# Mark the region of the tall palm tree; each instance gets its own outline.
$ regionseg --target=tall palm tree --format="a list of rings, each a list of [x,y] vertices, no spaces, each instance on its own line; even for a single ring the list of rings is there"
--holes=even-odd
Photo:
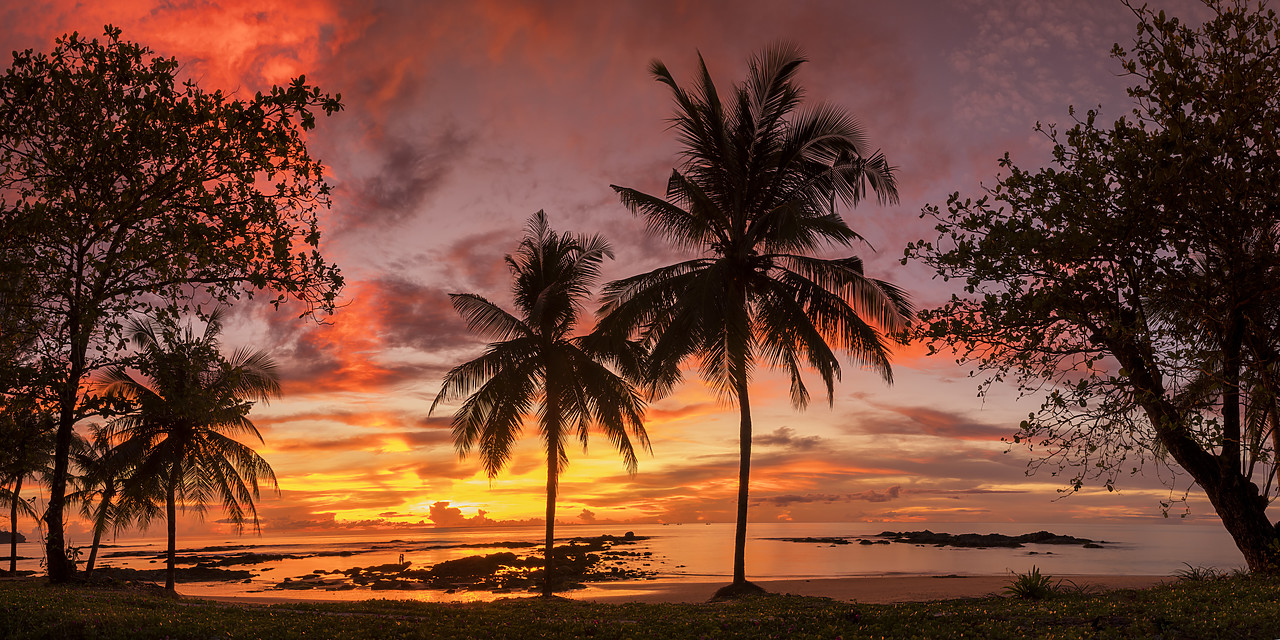
[[[53,415],[40,409],[25,398],[11,397],[0,401],[0,442],[5,443],[0,453],[0,503],[7,503],[10,510],[10,556],[9,571],[12,575],[16,571],[18,531],[17,525],[19,514],[39,521],[40,517],[31,504],[21,498],[22,487],[25,479],[47,474],[51,465],[54,449],[54,434],[56,427]]]
[[[722,100],[701,57],[698,83],[690,89],[681,88],[661,61],[652,62],[651,73],[671,90],[677,107],[672,123],[683,145],[684,164],[670,174],[665,199],[614,185],[624,205],[645,218],[649,232],[665,238],[680,249],[700,252],[702,256],[608,284],[604,289],[601,325],[604,332],[625,335],[637,332],[653,353],[647,375],[652,393],[662,395],[681,379],[680,364],[696,356],[703,376],[726,402],[735,400],[740,410],[740,463],[733,584],[721,591],[725,596],[761,591],[745,580],[745,549],[752,428],[748,389],[752,374],[759,363],[784,369],[791,375],[791,401],[797,409],[805,407],[810,398],[800,373],[805,366],[818,372],[832,402],[834,381],[840,377],[839,350],[891,381],[889,336],[906,329],[914,313],[905,293],[889,283],[866,277],[859,258],[823,259],[809,255],[824,247],[847,247],[863,239],[840,217],[837,204],[852,206],[872,192],[881,203],[897,201],[894,172],[880,152],[870,152],[861,128],[850,114],[828,104],[801,108],[803,92],[793,79],[804,59],[796,47],[782,43],[751,58],[749,78]]]
[[[590,427],[595,424],[621,455],[628,471],[634,473],[638,464],[631,437],[647,451],[650,445],[643,424],[644,401],[639,392],[610,366],[626,371],[636,371],[638,362],[633,343],[602,341],[593,336],[574,336],[574,331],[604,257],[613,257],[608,243],[599,236],[560,235],[550,229],[545,215],[541,210],[530,219],[526,235],[514,255],[505,256],[512,274],[516,316],[476,294],[449,294],[454,307],[466,320],[470,329],[494,340],[482,356],[449,370],[431,408],[432,413],[441,402],[464,400],[453,417],[453,439],[460,456],[477,446],[483,467],[492,480],[510,460],[513,445],[528,418],[535,418],[547,455],[545,558],[543,596],[550,597],[553,592],[555,507],[559,477],[568,462],[565,443],[573,434],[586,448]]]
[[[178,329],[176,322],[163,316],[155,321],[134,321],[128,334],[141,351],[134,365],[139,377],[122,367],[110,368],[105,375],[106,393],[128,403],[130,410],[109,424],[113,437],[121,439],[116,451],[134,468],[130,481],[123,488],[123,499],[145,501],[155,495],[157,487],[164,497],[168,536],[166,590],[174,590],[176,550],[176,513],[178,504],[202,514],[209,501],[219,498],[230,522],[241,528],[247,522],[259,526],[254,500],[259,497],[259,481],[266,481],[278,489],[275,476],[267,461],[233,436],[245,435],[262,442],[262,437],[247,415],[254,402],[267,401],[281,392],[275,362],[264,352],[239,348],[229,359],[220,354],[217,337],[222,327],[220,310],[212,312],[202,335],[196,335],[192,328]]]

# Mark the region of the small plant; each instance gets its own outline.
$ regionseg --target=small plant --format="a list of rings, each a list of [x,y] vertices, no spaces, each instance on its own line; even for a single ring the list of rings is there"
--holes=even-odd
[[[1051,576],[1042,574],[1034,564],[1030,572],[1020,574],[1014,573],[1015,578],[1004,590],[1013,596],[1033,600],[1045,599],[1056,594],[1062,582],[1054,583]]]
[[[1193,566],[1188,563],[1184,562],[1186,569],[1176,571],[1174,575],[1180,580],[1184,581],[1195,582],[1214,580],[1226,577],[1225,573],[1213,567],[1197,566]]]
[[[1061,595],[1084,596],[1096,595],[1102,591],[1098,586],[1087,584],[1078,584],[1071,580],[1061,579],[1052,587],[1054,595]]]

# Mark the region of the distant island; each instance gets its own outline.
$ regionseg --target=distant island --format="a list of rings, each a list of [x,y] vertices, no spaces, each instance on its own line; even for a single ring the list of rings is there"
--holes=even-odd
[[[1088,548],[1103,548],[1104,542],[1041,531],[1014,536],[998,534],[983,534],[971,533],[959,534],[937,533],[927,530],[902,532],[886,531],[874,536],[771,538],[766,539],[791,542],[836,545],[858,544],[862,545],[883,544],[894,542],[922,545],[945,546],[972,548],[988,548],[993,547],[1020,548],[1027,544],[1078,545]],[[867,538],[879,538],[874,540]]]
[[[24,535],[20,533],[14,534],[8,531],[0,531],[0,544],[10,544],[15,534],[18,543],[24,543],[27,541]]]

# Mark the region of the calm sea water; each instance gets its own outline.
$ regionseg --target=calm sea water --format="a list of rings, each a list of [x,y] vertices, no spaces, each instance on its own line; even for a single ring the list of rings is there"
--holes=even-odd
[[[1244,566],[1241,556],[1221,526],[1174,522],[1133,524],[821,523],[758,523],[749,527],[747,567],[751,579],[807,579],[837,577],[904,575],[989,575],[1027,572],[1033,565],[1054,576],[1098,574],[1168,576],[1189,565],[1229,570]],[[235,536],[206,539],[178,539],[179,549],[247,545],[234,551],[301,555],[322,552],[351,551],[352,555],[285,559],[229,568],[252,570],[257,576],[247,582],[179,584],[179,591],[187,595],[253,595],[308,599],[356,599],[388,597],[428,600],[475,600],[495,597],[486,593],[447,595],[437,591],[294,591],[269,589],[286,577],[397,562],[401,555],[417,568],[464,556],[505,551],[493,548],[459,548],[452,545],[513,541],[540,541],[544,533],[541,527],[519,527],[329,534]],[[566,525],[557,527],[557,537],[621,535],[628,530],[651,539],[621,549],[653,552],[646,569],[658,571],[660,580],[718,581],[731,575],[733,527],[732,523],[669,525]],[[769,540],[775,538],[872,536],[886,530],[927,530],[938,532],[1021,534],[1041,530],[1107,542],[1101,550],[1061,545],[1028,545],[1019,549],[998,548],[980,549],[922,546],[900,543],[885,545],[837,545]],[[166,547],[162,538],[121,538],[100,551],[99,565],[144,569],[164,567],[157,558]],[[40,544],[19,544],[19,555],[34,558],[19,562],[19,568],[39,570]],[[146,556],[110,557],[112,553],[146,551]],[[537,552],[538,548],[513,549],[519,556]]]

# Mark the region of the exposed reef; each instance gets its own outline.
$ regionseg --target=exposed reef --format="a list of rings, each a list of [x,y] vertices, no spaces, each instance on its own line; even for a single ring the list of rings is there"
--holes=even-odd
[[[538,588],[542,582],[544,562],[541,555],[520,556],[508,551],[447,560],[425,568],[411,568],[412,562],[395,563],[330,571],[317,570],[311,574],[285,579],[273,587],[277,589],[304,589],[345,590],[359,588],[378,590],[407,590],[432,589],[450,591],[491,591],[499,593]],[[620,538],[610,535],[571,539],[565,544],[553,547],[556,561],[552,583],[556,590],[580,588],[591,582],[647,578],[656,575],[655,571],[642,568],[651,565],[652,552],[613,550],[614,545],[629,545],[649,538],[629,534]],[[518,547],[538,546],[519,542]],[[456,545],[460,546],[498,546],[494,545]]]
[[[1014,536],[998,534],[981,534],[971,533],[959,534],[937,533],[927,530],[921,531],[899,532],[888,531],[882,532],[878,537],[898,542],[925,545],[963,547],[968,548],[986,548],[995,547],[1020,548],[1027,544],[1076,545],[1092,548],[1102,548],[1103,542],[1089,539],[1063,535],[1042,531]]]
[[[1027,544],[1078,545],[1088,548],[1103,548],[1104,542],[1041,531],[1015,536],[970,533],[960,534],[936,533],[928,530],[902,532],[886,531],[873,536],[772,538],[764,538],[770,540],[812,544],[841,545],[858,544],[862,545],[887,544],[894,542],[922,545],[943,546],[970,548],[989,548],[993,547],[1020,548]]]

